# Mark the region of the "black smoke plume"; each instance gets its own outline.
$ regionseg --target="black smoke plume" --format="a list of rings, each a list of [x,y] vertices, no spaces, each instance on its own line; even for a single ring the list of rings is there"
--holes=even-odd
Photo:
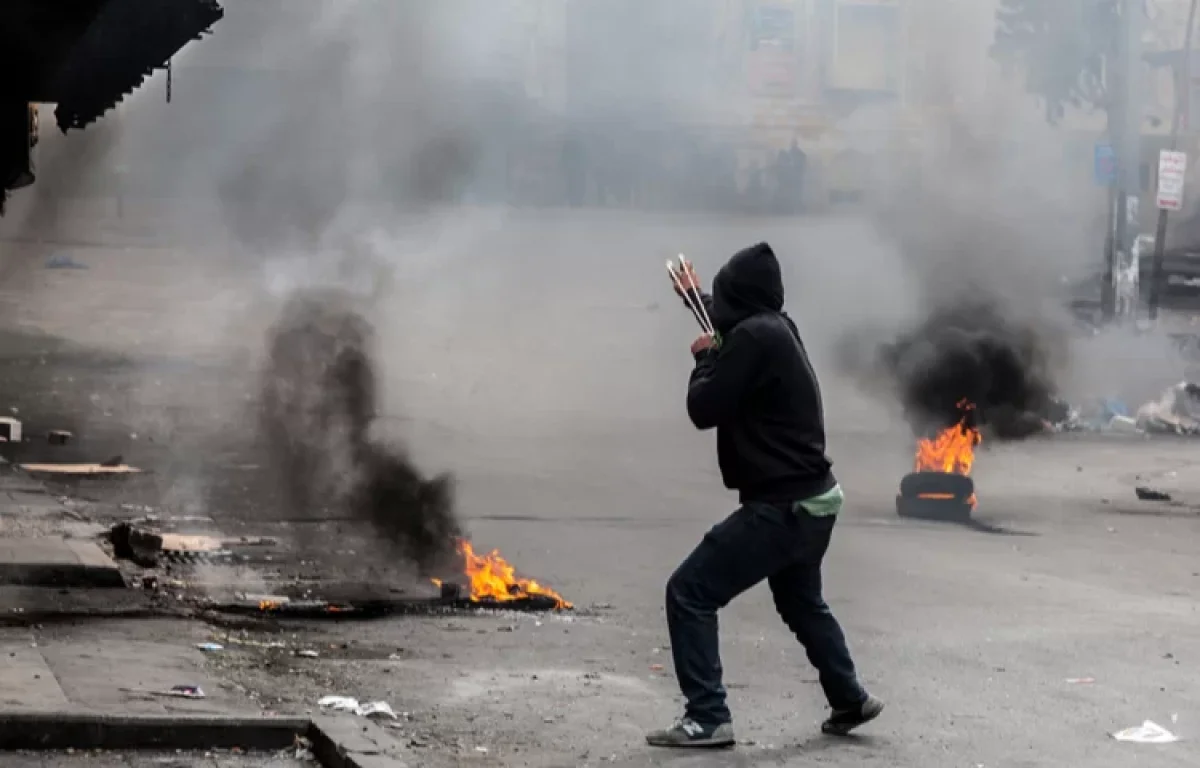
[[[277,475],[281,499],[293,516],[315,519],[357,519],[369,524],[398,554],[412,561],[423,574],[438,572],[454,559],[455,542],[462,531],[454,510],[454,481],[449,473],[427,478],[399,445],[384,443],[370,434],[377,414],[377,383],[372,357],[373,327],[354,309],[350,298],[335,291],[314,291],[293,295],[269,333],[266,367],[263,371],[260,428]]]
[[[951,426],[963,417],[958,404],[964,400],[974,404],[976,421],[1001,439],[1017,439],[1041,430],[1044,421],[1056,421],[1057,404],[1053,374],[1057,348],[1050,330],[1010,316],[999,303],[983,299],[967,299],[933,310],[920,324],[878,348],[877,371],[890,381],[915,432],[922,435]]]

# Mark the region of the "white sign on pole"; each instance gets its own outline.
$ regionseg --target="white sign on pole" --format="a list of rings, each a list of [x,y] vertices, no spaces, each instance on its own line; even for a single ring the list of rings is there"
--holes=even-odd
[[[1181,211],[1183,206],[1184,182],[1187,163],[1187,155],[1183,152],[1162,150],[1160,154],[1157,195],[1157,208],[1172,211]]]

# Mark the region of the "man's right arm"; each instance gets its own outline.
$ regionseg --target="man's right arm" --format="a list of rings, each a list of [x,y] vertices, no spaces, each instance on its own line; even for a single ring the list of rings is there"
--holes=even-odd
[[[696,364],[690,377],[687,396],[687,411],[696,429],[704,430],[716,427],[730,418],[741,408],[743,398],[758,374],[761,364],[762,349],[746,328],[737,328],[722,341],[719,348],[710,348],[696,354]]]

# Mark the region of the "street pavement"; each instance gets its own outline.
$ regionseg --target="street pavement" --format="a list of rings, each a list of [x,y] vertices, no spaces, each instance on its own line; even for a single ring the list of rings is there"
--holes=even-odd
[[[71,768],[75,766],[90,768],[311,768],[317,763],[280,756],[241,755],[185,752],[181,753],[100,753],[88,752],[70,753],[57,752],[48,754],[22,753],[4,756],[6,768]]]
[[[466,474],[462,501],[477,546],[500,548],[520,569],[560,590],[583,609],[578,616],[470,616],[398,620],[316,631],[312,641],[348,639],[361,651],[396,649],[388,661],[339,661],[332,692],[387,700],[410,715],[401,725],[429,765],[761,765],[928,766],[1194,765],[1200,696],[1188,666],[1200,650],[1194,595],[1200,580],[1194,553],[1200,483],[1186,481],[1195,448],[1185,442],[1054,439],[984,451],[976,464],[981,518],[1004,533],[897,520],[892,496],[909,459],[895,437],[834,436],[832,451],[850,500],[826,564],[826,596],[846,629],[865,683],[890,706],[880,720],[849,741],[819,736],[824,703],[802,652],[776,615],[765,587],[750,591],[721,613],[723,654],[738,735],[744,742],[735,753],[688,756],[649,751],[640,736],[679,713],[662,608],[662,587],[670,571],[731,504],[707,468],[709,441],[679,431],[683,438],[642,437],[632,469],[621,455],[599,450],[572,470],[545,465],[499,478]],[[1183,740],[1162,746],[1116,743],[1107,734],[1148,719],[1169,728]],[[1132,486],[1144,482],[1172,484],[1184,507],[1138,502]]]
[[[117,687],[203,681],[208,702],[169,702],[170,710],[236,706],[239,700],[286,713],[311,711],[318,696],[334,693],[389,701],[401,717],[395,729],[426,765],[868,765],[1195,765],[1199,695],[1189,669],[1200,650],[1194,595],[1200,576],[1193,552],[1200,506],[1200,483],[1190,477],[1194,450],[1189,442],[1062,437],[982,451],[976,466],[981,519],[1011,535],[897,520],[890,499],[908,462],[901,435],[834,435],[831,450],[852,502],[839,526],[826,568],[827,598],[844,624],[866,683],[890,704],[882,718],[853,740],[834,740],[817,734],[823,708],[813,674],[761,587],[736,600],[722,615],[723,654],[741,746],[731,753],[684,755],[652,752],[641,744],[641,730],[665,722],[679,712],[661,606],[663,583],[671,569],[730,504],[709,467],[710,440],[665,428],[643,438],[635,463],[604,445],[616,436],[578,436],[559,458],[491,474],[482,466],[464,468],[462,503],[472,537],[482,547],[498,547],[525,572],[559,589],[580,607],[576,615],[451,615],[364,623],[298,624],[282,639],[325,650],[318,659],[283,661],[265,650],[229,643],[226,652],[204,656],[192,647],[215,634],[201,625],[123,621],[8,632],[12,653],[36,650],[68,699],[97,708],[164,707],[117,693]],[[1152,719],[1181,736],[1181,742],[1159,746],[1116,743],[1107,733]],[[1136,501],[1132,489],[1138,483],[1169,489],[1180,505]],[[476,443],[480,454],[501,446]]]
[[[406,617],[366,623],[311,622],[240,633],[222,652],[203,655],[193,645],[227,634],[196,622],[105,620],[4,631],[13,670],[48,669],[56,684],[29,688],[40,705],[167,709],[117,692],[125,678],[158,685],[200,681],[212,699],[177,705],[304,715],[327,693],[388,701],[400,716],[388,729],[409,745],[421,766],[928,766],[1195,766],[1200,760],[1200,693],[1192,670],[1200,653],[1197,609],[1200,480],[1193,441],[1116,436],[1064,436],[982,448],[974,467],[980,498],[978,529],[899,520],[893,497],[912,460],[912,441],[892,411],[838,378],[832,362],[839,328],[865,316],[900,318],[910,309],[903,270],[868,234],[835,222],[733,224],[597,217],[569,224],[471,220],[465,230],[411,234],[415,256],[398,267],[397,295],[379,312],[387,399],[383,431],[405,440],[422,467],[459,474],[459,507],[477,549],[499,548],[521,572],[562,591],[580,610],[565,615],[465,614]],[[847,741],[818,735],[824,708],[814,674],[760,587],[721,612],[722,646],[739,747],[711,755],[652,752],[641,735],[680,714],[661,603],[669,572],[734,503],[716,477],[713,436],[694,433],[681,410],[691,322],[659,283],[662,260],[684,249],[702,263],[760,236],[790,247],[794,306],[825,386],[832,458],[849,499],[826,564],[826,596],[848,634],[864,682],[889,704],[881,719]],[[141,478],[59,485],[80,535],[132,504],[129,514],[204,515],[230,529],[255,524],[264,498],[258,456],[241,444],[254,388],[256,350],[273,307],[262,263],[205,260],[199,252],[76,245],[88,270],[41,272],[48,245],[8,269],[0,304],[16,308],[28,337],[6,345],[4,393],[34,433],[70,427],[78,437],[68,448],[35,447],[40,457],[98,461],[116,453],[152,471]],[[1166,746],[1117,743],[1108,734],[1150,719],[1182,739]],[[0,514],[26,537],[40,532],[14,504]],[[1168,489],[1177,503],[1139,502],[1137,484]],[[1141,365],[1135,374],[1167,386],[1178,374]],[[221,289],[210,306],[194,288],[210,277]],[[869,253],[868,266],[830,256],[842,248]],[[341,542],[335,539],[304,555],[318,561]],[[319,650],[317,658],[296,657],[298,647]]]

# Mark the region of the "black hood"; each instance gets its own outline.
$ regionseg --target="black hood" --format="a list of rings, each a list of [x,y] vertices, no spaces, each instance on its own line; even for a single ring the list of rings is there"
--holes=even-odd
[[[718,333],[727,333],[740,322],[753,315],[764,313],[781,313],[784,301],[784,291],[779,262],[770,246],[764,242],[739,251],[714,276],[712,288],[712,321]]]

